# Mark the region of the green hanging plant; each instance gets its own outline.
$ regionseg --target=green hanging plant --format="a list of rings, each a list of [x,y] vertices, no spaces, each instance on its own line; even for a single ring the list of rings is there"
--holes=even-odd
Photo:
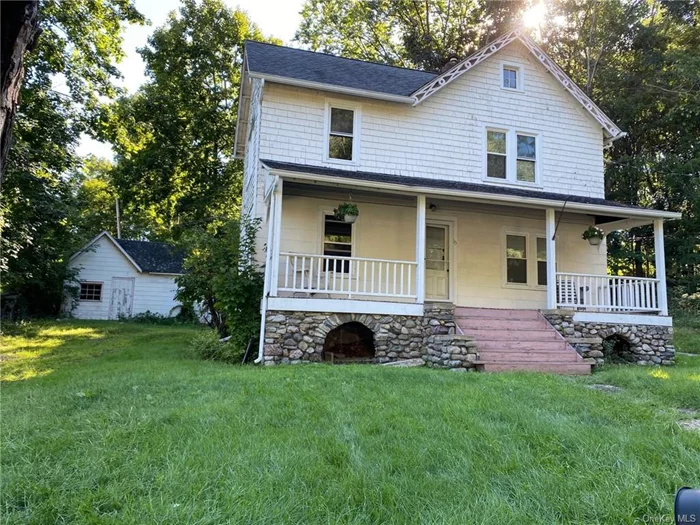
[[[601,229],[595,226],[590,226],[582,233],[582,239],[588,240],[590,244],[595,245],[600,244],[605,236],[605,232]]]
[[[349,202],[344,202],[346,203],[341,203],[338,207],[334,209],[334,215],[336,219],[340,220],[353,223],[359,214],[358,207],[353,203]]]

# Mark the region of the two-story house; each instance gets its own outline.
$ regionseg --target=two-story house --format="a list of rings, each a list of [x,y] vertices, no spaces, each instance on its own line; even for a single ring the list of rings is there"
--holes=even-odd
[[[257,253],[266,269],[258,363],[273,364],[285,362],[369,360],[381,362],[420,357],[430,366],[488,370],[531,369],[585,374],[608,353],[639,363],[670,363],[674,354],[666,298],[663,221],[680,217],[677,213],[634,207],[604,199],[604,149],[624,134],[527,35],[514,30],[440,74],[388,66],[251,41],[246,42],[235,153],[244,160],[243,215],[262,219]],[[592,225],[606,232],[654,223],[656,278],[607,276],[605,240],[581,238]],[[334,214],[340,204],[356,205],[358,217]]]

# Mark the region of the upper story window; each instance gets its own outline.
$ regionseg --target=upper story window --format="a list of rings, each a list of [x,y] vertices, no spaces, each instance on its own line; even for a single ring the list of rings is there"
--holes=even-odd
[[[519,66],[508,64],[501,64],[501,87],[508,90],[521,91],[523,90],[523,79],[522,68]]]
[[[538,153],[539,149],[539,137],[533,134],[503,129],[486,129],[485,176],[487,180],[499,180],[520,183],[537,183],[539,179]]]
[[[325,156],[326,160],[335,161],[339,161],[356,162],[358,154],[357,142],[358,124],[358,109],[331,102],[327,104],[326,116],[327,124],[327,135]]]

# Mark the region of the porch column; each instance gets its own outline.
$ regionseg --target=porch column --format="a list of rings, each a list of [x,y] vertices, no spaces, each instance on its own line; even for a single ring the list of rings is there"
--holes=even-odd
[[[271,272],[270,295],[275,298],[278,294],[278,282],[279,264],[281,244],[281,228],[282,208],[283,182],[282,178],[278,178],[272,197],[272,206],[274,206],[273,220],[270,226],[273,230],[273,246],[267,248],[272,250],[272,267]]]
[[[418,304],[423,304],[425,299],[425,259],[426,241],[425,237],[426,233],[426,199],[425,195],[417,195],[417,202],[416,227],[416,261],[417,265],[416,276],[416,295]]]
[[[655,259],[656,277],[658,281],[658,305],[660,309],[660,315],[668,316],[667,293],[666,278],[665,257],[664,240],[663,219],[654,219],[654,226]]]
[[[551,208],[546,208],[546,253],[547,275],[547,309],[551,310],[556,309],[556,249],[555,232],[556,226],[555,213],[555,209]]]

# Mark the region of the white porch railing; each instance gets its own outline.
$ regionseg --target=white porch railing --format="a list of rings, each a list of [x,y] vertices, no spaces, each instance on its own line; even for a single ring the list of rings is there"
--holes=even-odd
[[[625,277],[556,272],[556,296],[557,308],[569,308],[585,310],[609,312],[659,312],[661,309],[659,305],[658,286],[659,280],[651,278]]]
[[[288,292],[300,292],[310,294],[319,293],[351,297],[372,296],[407,299],[416,299],[416,278],[417,264],[413,261],[405,261],[288,253],[280,253],[280,276],[277,291]]]

